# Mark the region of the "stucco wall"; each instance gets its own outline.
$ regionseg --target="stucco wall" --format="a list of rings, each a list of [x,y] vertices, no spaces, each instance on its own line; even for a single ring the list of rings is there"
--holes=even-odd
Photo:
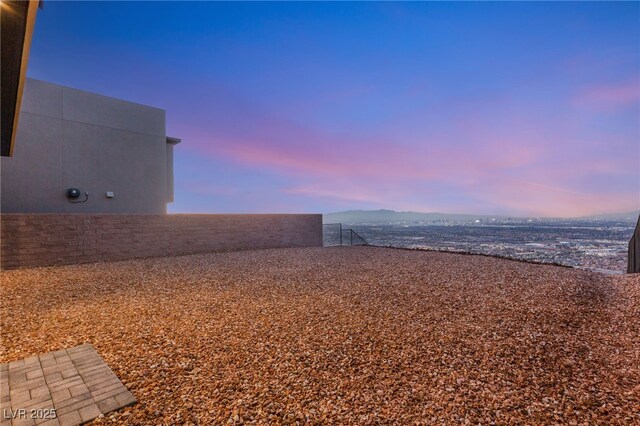
[[[124,215],[98,214],[94,215],[72,214],[2,214],[0,218],[1,224],[1,265],[3,269],[126,259],[131,258],[176,255],[215,251],[264,248],[322,246],[322,215],[253,214],[225,215]]]
[[[166,212],[168,171],[167,158],[168,149],[165,132],[165,111],[158,109],[32,79],[27,79],[13,156],[0,159],[1,187],[1,212],[84,213],[137,213],[158,214]],[[89,200],[85,203],[71,204],[66,197],[66,190],[71,187],[79,188],[83,192],[89,192]],[[106,198],[106,191],[114,192],[115,198]]]

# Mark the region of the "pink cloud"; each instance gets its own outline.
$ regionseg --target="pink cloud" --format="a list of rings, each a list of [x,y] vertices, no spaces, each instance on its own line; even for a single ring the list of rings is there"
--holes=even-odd
[[[484,192],[482,196],[491,203],[499,204],[516,213],[526,215],[572,217],[577,216],[636,210],[640,205],[640,201],[637,192],[613,191],[605,194],[580,192],[565,188],[536,182],[529,182],[521,180],[513,180],[508,182],[502,182],[500,186],[491,191]]]
[[[577,97],[574,103],[578,106],[585,106],[600,109],[615,109],[623,107],[631,106],[640,104],[640,78],[634,78],[619,83],[595,86],[586,90]]]
[[[440,123],[425,112],[426,119],[421,121],[419,115],[408,117],[399,123],[388,121],[379,133],[372,136],[360,131],[340,132],[324,130],[265,112],[253,106],[241,105],[235,113],[215,117],[208,126],[194,126],[179,134],[191,141],[182,148],[200,155],[285,176],[292,182],[279,190],[289,199],[308,198],[327,200],[327,205],[362,206],[411,210],[570,216],[638,208],[639,200],[627,184],[618,187],[612,186],[604,193],[599,183],[593,186],[593,182],[638,182],[637,156],[611,154],[629,146],[628,135],[607,132],[595,134],[585,131],[588,116],[539,116],[535,108],[511,108],[509,104],[490,99],[485,105],[464,106],[447,114],[447,122]],[[591,100],[621,100],[626,90],[594,90]]]
[[[371,188],[364,188],[360,186],[344,185],[332,186],[320,183],[316,183],[309,185],[286,188],[282,191],[288,194],[300,195],[352,202],[362,202],[373,203],[383,207],[390,201],[381,195],[379,191]]]
[[[300,175],[331,176],[345,178],[363,178],[386,181],[431,180],[454,174],[458,177],[473,179],[479,174],[525,166],[540,155],[535,135],[519,135],[515,128],[510,138],[484,133],[484,129],[462,124],[454,135],[448,136],[443,133],[426,133],[420,139],[403,144],[381,137],[372,138],[355,135],[329,135],[285,122],[274,121],[260,126],[254,130],[237,134],[216,134],[200,137],[190,136],[200,144],[189,147],[210,156],[227,158],[242,164],[265,168]]]

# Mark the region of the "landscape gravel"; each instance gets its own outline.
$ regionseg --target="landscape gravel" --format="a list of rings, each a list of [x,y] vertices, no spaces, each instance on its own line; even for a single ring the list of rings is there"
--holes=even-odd
[[[6,271],[1,272],[0,363],[90,342],[138,401],[136,405],[95,420],[94,424],[381,424],[640,424],[640,276],[612,276],[555,266],[531,264],[487,257],[367,247],[337,247],[257,250]]]

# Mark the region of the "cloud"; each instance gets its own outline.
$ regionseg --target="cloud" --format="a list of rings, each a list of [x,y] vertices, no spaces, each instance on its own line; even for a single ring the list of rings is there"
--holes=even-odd
[[[502,182],[497,191],[486,191],[481,195],[491,203],[503,206],[509,211],[521,215],[571,217],[592,214],[598,214],[636,210],[640,207],[640,201],[637,191],[613,191],[605,193],[585,192],[574,191],[566,188],[535,182],[519,180],[513,180],[508,182]]]
[[[511,100],[487,99],[486,104],[476,101],[473,106],[449,104],[450,109],[443,120],[432,110],[417,111],[397,122],[387,121],[375,135],[355,128],[349,131],[332,131],[311,121],[295,119],[290,112],[267,110],[227,92],[224,97],[207,94],[199,112],[183,120],[184,129],[177,132],[187,142],[180,147],[201,158],[234,166],[239,170],[258,170],[281,176],[286,183],[279,186],[279,196],[290,205],[321,205],[342,207],[412,209],[411,210],[569,216],[637,208],[638,173],[633,156],[622,153],[633,147],[628,136],[603,127],[593,131],[588,127],[590,115],[579,116],[570,111],[548,114],[547,105],[514,104]],[[624,90],[594,91],[590,102],[623,98],[610,95]],[[264,184],[255,182],[257,188]]]
[[[573,103],[580,107],[594,108],[600,110],[613,110],[627,107],[640,105],[640,77],[636,77],[627,80],[611,84],[606,84],[594,86],[587,89],[577,96]]]

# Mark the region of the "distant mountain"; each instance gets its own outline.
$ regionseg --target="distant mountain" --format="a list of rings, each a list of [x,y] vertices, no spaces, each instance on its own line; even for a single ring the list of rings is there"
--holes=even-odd
[[[408,211],[400,212],[392,210],[351,210],[347,211],[323,214],[323,219],[324,223],[382,223],[405,222],[427,222],[454,221],[466,222],[476,220],[489,220],[493,218],[498,218],[499,216],[478,215],[464,214],[426,213],[414,212]]]
[[[597,215],[589,216],[582,217],[582,219],[593,220],[612,220],[627,221],[636,222],[640,214],[640,210],[635,210],[637,211],[633,211],[621,213],[614,213]]]
[[[374,224],[389,223],[416,223],[425,222],[429,223],[446,222],[457,222],[490,221],[494,219],[500,221],[511,219],[515,220],[519,219],[524,220],[528,218],[512,216],[461,214],[451,214],[434,212],[430,213],[426,213],[406,211],[382,210],[352,210],[339,212],[327,213],[323,215],[323,223],[349,223],[353,224],[362,223]],[[608,220],[636,222],[640,211],[635,212],[617,213],[589,216],[574,218],[574,220]],[[568,220],[557,218],[539,218],[542,220]]]

